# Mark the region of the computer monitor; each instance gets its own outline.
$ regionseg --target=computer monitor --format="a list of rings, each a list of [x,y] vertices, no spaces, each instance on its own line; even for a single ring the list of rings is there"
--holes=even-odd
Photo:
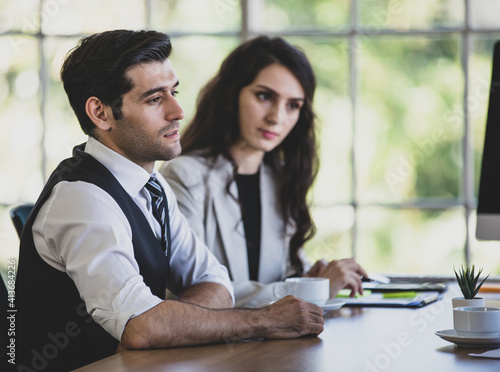
[[[500,240],[500,41],[496,41],[494,48],[492,66],[492,72],[489,102],[486,125],[483,154],[478,196],[477,219],[476,237],[481,240]]]

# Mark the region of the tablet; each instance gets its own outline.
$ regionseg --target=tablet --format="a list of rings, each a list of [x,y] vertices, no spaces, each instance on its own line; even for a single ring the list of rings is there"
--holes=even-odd
[[[435,291],[441,293],[447,290],[447,283],[445,282],[438,283],[432,282],[395,282],[387,283],[367,282],[363,284],[363,289],[370,290],[373,292],[389,292],[412,291],[418,292],[423,291]]]

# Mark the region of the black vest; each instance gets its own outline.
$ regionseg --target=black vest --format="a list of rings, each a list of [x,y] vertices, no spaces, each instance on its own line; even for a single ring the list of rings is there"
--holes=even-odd
[[[84,145],[75,147],[72,158],[64,160],[51,175],[26,223],[21,239],[16,286],[16,362],[18,371],[68,371],[113,354],[119,343],[98,324],[89,315],[74,283],[66,273],[55,269],[44,262],[35,249],[33,239],[32,226],[41,207],[50,195],[53,187],[61,181],[82,181],[94,184],[108,193],[118,204],[129,221],[132,231],[132,240],[135,258],[145,282],[154,295],[164,299],[170,269],[169,262],[159,242],[142,212],[108,169],[91,156],[83,151]],[[106,288],[96,295],[106,295]]]

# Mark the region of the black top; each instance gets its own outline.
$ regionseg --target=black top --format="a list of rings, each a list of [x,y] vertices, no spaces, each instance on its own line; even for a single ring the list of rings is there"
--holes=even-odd
[[[243,221],[247,245],[247,251],[250,280],[258,281],[260,251],[261,229],[261,207],[260,200],[259,171],[255,174],[251,175],[245,175],[237,174],[236,178]]]

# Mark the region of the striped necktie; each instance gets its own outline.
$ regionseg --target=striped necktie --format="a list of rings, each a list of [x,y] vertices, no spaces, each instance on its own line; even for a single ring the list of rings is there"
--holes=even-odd
[[[145,186],[150,193],[152,198],[152,208],[153,214],[160,224],[162,236],[161,243],[166,255],[170,247],[170,230],[168,210],[168,202],[162,186],[156,178],[152,176],[149,180]]]

